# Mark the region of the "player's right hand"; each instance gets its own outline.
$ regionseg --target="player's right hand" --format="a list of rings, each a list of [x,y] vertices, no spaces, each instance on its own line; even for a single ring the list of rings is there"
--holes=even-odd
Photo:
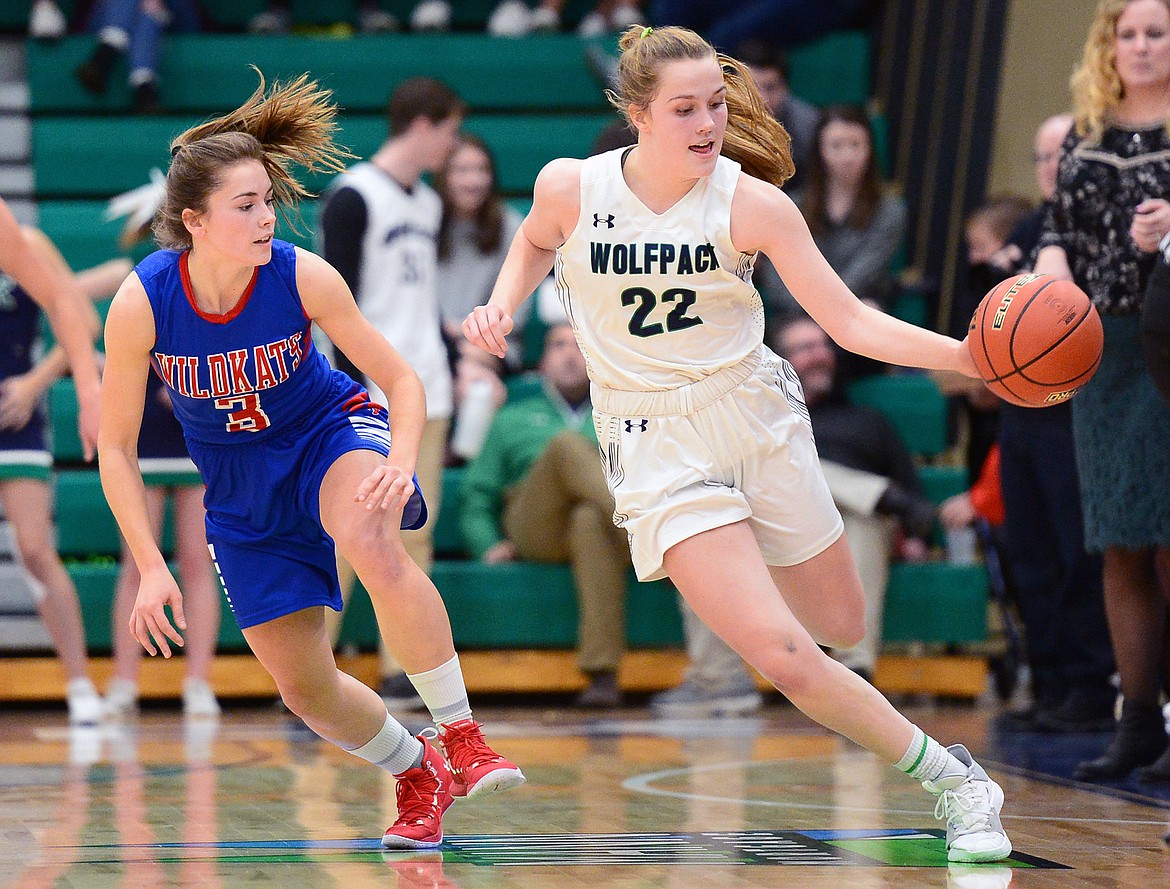
[[[503,360],[507,349],[506,336],[513,330],[514,324],[512,317],[495,305],[489,304],[475,307],[462,324],[465,337],[472,343]]]
[[[184,641],[175,625],[182,629],[186,629],[181,592],[169,571],[165,567],[143,574],[129,624],[130,633],[152,657],[160,651],[168,659],[171,655],[168,639],[179,647],[183,647]],[[165,611],[166,604],[170,606],[176,625],[172,624]]]

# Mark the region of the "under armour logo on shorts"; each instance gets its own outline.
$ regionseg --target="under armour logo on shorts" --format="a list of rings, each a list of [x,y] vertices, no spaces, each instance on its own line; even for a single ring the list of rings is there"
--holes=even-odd
[[[625,419],[625,432],[632,432],[636,429],[639,431],[648,431],[648,419],[633,420],[629,419]]]
[[[604,217],[597,213],[593,213],[593,223],[594,227],[600,227],[604,224],[607,228],[612,229],[615,225],[614,221],[615,217],[612,213]]]

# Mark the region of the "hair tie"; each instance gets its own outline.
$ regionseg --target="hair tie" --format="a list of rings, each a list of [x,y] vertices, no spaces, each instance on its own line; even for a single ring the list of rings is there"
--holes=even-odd
[[[653,29],[652,26],[648,26],[643,29],[641,36],[642,40],[652,33]]]

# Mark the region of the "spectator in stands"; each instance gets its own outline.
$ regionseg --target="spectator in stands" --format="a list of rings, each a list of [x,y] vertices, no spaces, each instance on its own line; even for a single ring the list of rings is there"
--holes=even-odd
[[[454,393],[454,417],[446,465],[460,465],[474,458],[480,451],[495,415],[507,400],[508,394],[504,379],[506,369],[504,361],[473,346],[464,339],[459,339],[455,346]]]
[[[336,179],[324,200],[319,226],[323,257],[341,273],[366,318],[407,358],[422,380],[426,391],[427,418],[416,471],[433,513],[438,514],[441,498],[442,468],[453,407],[451,369],[440,326],[440,305],[436,286],[437,242],[442,212],[441,199],[421,176],[441,168],[455,147],[466,106],[450,87],[434,79],[415,76],[397,85],[388,103],[389,136],[368,161],[357,164]],[[389,652],[383,650],[382,694],[392,708],[421,707],[421,703],[410,682]],[[432,525],[402,534],[407,553],[428,574],[433,560]],[[336,353],[337,366],[359,380],[366,379],[343,353]],[[383,404],[385,396],[372,381],[366,381],[373,399]],[[343,571],[343,591],[352,583],[352,572]]]
[[[949,333],[957,338],[966,336],[971,318],[984,295],[1010,272],[998,264],[1006,256],[1008,240],[1014,230],[1033,210],[1031,202],[1018,195],[1004,195],[991,198],[968,214],[964,230],[967,264],[966,287],[959,288],[951,308]],[[965,380],[963,392],[957,394],[952,404],[965,425],[965,460],[969,478],[978,478],[990,450],[998,439],[1002,402],[978,380]]]
[[[872,127],[862,108],[839,105],[826,108],[819,119],[814,141],[816,147],[808,165],[807,189],[796,198],[820,252],[858,298],[887,311],[893,295],[892,261],[901,247],[905,235],[907,212],[903,198],[884,187],[878,168]],[[773,315],[782,317],[802,311],[770,263],[759,263],[754,279]]]
[[[34,365],[32,359],[39,333],[40,311],[32,293],[43,294],[45,281],[64,282],[95,298],[110,296],[130,268],[127,263],[106,264],[74,276],[51,241],[37,229],[19,229],[3,207],[0,211],[0,266],[20,275],[23,284],[0,271],[0,458],[0,502],[14,532],[18,560],[28,578],[39,614],[63,666],[68,681],[66,697],[71,724],[96,724],[103,714],[103,704],[89,676],[86,640],[77,591],[56,550],[53,520],[53,494],[50,482],[52,459],[46,443],[43,401],[50,385],[70,368],[63,348],[58,344]],[[27,255],[21,263],[11,261],[16,241]],[[40,266],[42,281],[28,273],[32,262]],[[89,308],[93,333],[97,332],[97,319]],[[52,312],[53,304],[49,301],[42,304]]]
[[[622,701],[616,675],[625,646],[625,607],[630,559],[626,533],[612,523],[614,504],[599,460],[585,362],[571,327],[566,322],[549,328],[540,365],[543,385],[539,393],[504,406],[496,416],[481,452],[468,466],[462,487],[461,528],[471,554],[489,564],[519,559],[570,564],[578,597],[580,619],[578,660],[590,683],[576,700],[580,707],[614,707]]]
[[[1103,602],[1100,556],[1086,552],[1070,402],[1038,410],[1000,403],[999,446],[1005,519],[1004,530],[998,539],[1024,629],[1026,656],[1031,678],[1031,701],[1024,710],[1006,713],[997,723],[1002,730],[1078,731],[1112,729],[1115,692],[1109,680],[1114,667]],[[1036,131],[1034,147],[1035,176],[1043,203],[1017,223],[1004,248],[993,252],[987,262],[996,269],[991,283],[1030,270],[1035,262],[1042,227],[1055,191],[1062,143],[1075,122],[1070,114],[1059,114],[1045,120]]]
[[[94,94],[105,94],[114,65],[120,56],[127,55],[129,64],[128,82],[133,92],[133,108],[137,113],[152,114],[161,110],[158,77],[159,54],[163,33],[194,33],[200,28],[197,0],[97,0],[90,14],[89,29],[98,35],[98,42],[92,54],[76,70],[76,75],[85,89]]]
[[[272,34],[289,32],[294,25],[290,0],[266,0],[265,8],[249,19],[248,30],[253,33]],[[356,27],[362,33],[370,34],[396,32],[402,28],[402,24],[396,16],[376,0],[358,0],[356,12]],[[416,31],[433,30],[445,30],[450,26],[451,14],[450,4],[443,0],[421,0],[413,9],[410,22],[411,28]]]
[[[503,201],[499,194],[494,159],[486,143],[477,136],[462,133],[455,149],[435,174],[435,187],[442,201],[442,214],[438,232],[436,285],[444,332],[450,342],[462,341],[461,322],[472,309],[487,302],[497,275],[521,220],[520,215]],[[514,330],[510,357],[515,368],[523,364],[522,336],[525,317],[520,317]]]
[[[816,140],[816,131],[822,114],[818,108],[793,94],[789,84],[789,65],[786,53],[774,44],[755,38],[741,44],[734,54],[747,66],[773,116],[782,124],[792,139],[791,148],[795,171],[792,178],[785,184],[785,190],[792,194],[798,193],[806,180],[807,170]]]
[[[913,458],[888,420],[876,410],[847,402],[837,372],[836,352],[827,334],[809,317],[795,317],[779,325],[771,340],[778,354],[788,360],[799,379],[811,421],[822,470],[845,525],[845,535],[859,573],[865,595],[866,635],[855,647],[835,651],[835,658],[870,681],[881,646],[882,619],[891,559],[897,554],[904,561],[922,561],[927,555],[936,515],[934,506],[923,497]],[[683,604],[689,666],[683,685],[653,697],[651,707],[663,715],[680,716],[724,715],[752,711],[761,699],[739,657]]]
[[[501,0],[487,20],[487,32],[495,36],[518,37],[534,32],[560,32],[566,0]],[[643,18],[638,7],[642,0],[596,0],[595,5],[578,24],[577,33],[583,37],[590,38],[620,31]]]
[[[860,25],[865,8],[873,4],[867,0],[821,0],[811,3],[806,0],[747,0],[730,6],[703,0],[650,0],[648,7],[650,24],[659,25],[680,25],[698,31],[718,49],[728,51],[747,40],[765,37],[791,46],[814,39],[834,30]]]
[[[1075,773],[1080,780],[1118,780],[1138,769],[1139,778],[1170,781],[1170,753],[1159,697],[1167,685],[1170,542],[1170,457],[1170,408],[1160,396],[1139,347],[1143,297],[1162,240],[1170,228],[1170,135],[1163,123],[1170,115],[1170,8],[1168,0],[1103,0],[1091,25],[1082,63],[1073,77],[1075,127],[1063,143],[1056,190],[1043,231],[1035,271],[1071,279],[1089,295],[1101,315],[1105,332],[1104,353],[1093,379],[1079,391],[1071,406],[1087,548],[1102,553],[1105,607],[1124,700],[1117,732],[1101,757],[1079,764]]]

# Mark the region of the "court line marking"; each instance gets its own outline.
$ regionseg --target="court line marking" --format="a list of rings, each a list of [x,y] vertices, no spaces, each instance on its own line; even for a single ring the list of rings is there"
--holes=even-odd
[[[787,802],[774,800],[757,800],[740,797],[726,797],[683,791],[668,790],[651,786],[654,781],[697,773],[741,768],[749,766],[780,765],[790,761],[786,760],[749,760],[691,766],[663,770],[632,776],[622,782],[623,789],[643,794],[701,801],[760,806],[781,809],[805,809],[913,815],[922,815],[924,809],[913,810],[833,804]],[[1087,818],[1063,816],[1057,814],[1037,816],[1002,814],[1004,820],[1109,824],[1146,825],[1165,826],[1166,819],[1152,820]],[[800,761],[805,762],[816,759],[825,760],[830,759],[825,757],[811,757]]]

